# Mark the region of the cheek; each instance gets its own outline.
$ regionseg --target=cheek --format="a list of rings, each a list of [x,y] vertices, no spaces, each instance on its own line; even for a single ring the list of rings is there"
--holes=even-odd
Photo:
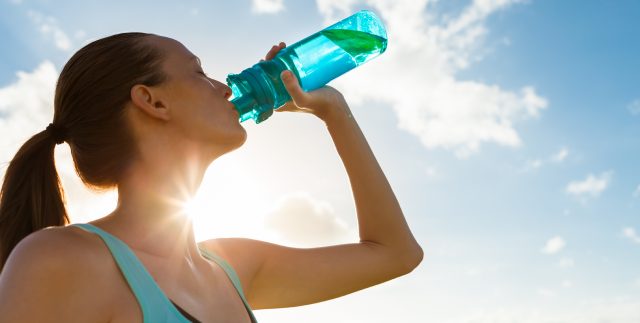
[[[173,98],[176,109],[173,117],[176,125],[184,135],[192,139],[221,142],[238,142],[239,140],[243,142],[246,138],[246,132],[242,126],[238,123],[236,115],[232,110],[227,100],[221,97],[216,91],[211,84],[202,80],[197,80],[193,82],[184,82],[178,95]]]
[[[200,121],[203,122],[209,120],[211,120],[215,111],[213,104],[215,101],[215,97],[211,94],[211,89],[202,86],[203,81],[198,83],[195,83],[179,97],[177,103],[179,113],[185,114],[185,117],[193,120],[190,121],[196,123]]]

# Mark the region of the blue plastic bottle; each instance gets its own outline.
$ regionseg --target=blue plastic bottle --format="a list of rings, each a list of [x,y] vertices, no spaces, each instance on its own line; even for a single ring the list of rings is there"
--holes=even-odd
[[[387,44],[386,31],[381,21],[372,11],[362,10],[282,50],[271,60],[258,63],[238,74],[230,74],[227,78],[227,83],[233,91],[233,97],[232,101],[240,115],[240,122],[250,119],[254,119],[255,123],[260,123],[272,115],[274,110],[291,99],[280,78],[280,73],[286,69],[291,70],[297,77],[303,89],[309,91],[322,87],[330,81],[379,55],[385,51]]]

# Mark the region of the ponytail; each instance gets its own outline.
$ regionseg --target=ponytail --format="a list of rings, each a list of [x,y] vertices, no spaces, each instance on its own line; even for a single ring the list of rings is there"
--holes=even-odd
[[[50,131],[42,131],[29,139],[19,150],[9,164],[5,174],[0,194],[0,273],[12,249],[25,237],[31,233],[50,226],[63,226],[70,222],[65,208],[64,195],[56,169],[54,159],[54,153],[56,142]]]

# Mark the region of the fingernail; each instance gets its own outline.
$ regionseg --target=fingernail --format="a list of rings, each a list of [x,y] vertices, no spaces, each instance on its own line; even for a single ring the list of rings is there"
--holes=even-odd
[[[291,77],[290,72],[288,71],[283,71],[281,77],[284,80],[289,80]]]

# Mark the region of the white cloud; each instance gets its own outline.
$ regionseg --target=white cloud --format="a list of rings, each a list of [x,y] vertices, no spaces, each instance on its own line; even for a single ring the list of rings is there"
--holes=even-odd
[[[640,99],[637,99],[633,101],[627,106],[627,108],[632,115],[640,115]]]
[[[524,86],[516,91],[504,90],[497,85],[457,79],[456,74],[481,58],[483,41],[487,33],[485,21],[488,16],[519,1],[508,0],[492,1],[474,1],[464,9],[460,15],[443,23],[434,8],[435,1],[420,0],[412,1],[368,0],[368,4],[380,15],[387,28],[389,43],[387,51],[373,61],[333,81],[351,102],[357,104],[366,99],[390,104],[398,117],[399,127],[418,137],[424,146],[430,149],[441,148],[453,150],[458,157],[464,158],[478,151],[483,143],[494,143],[511,147],[519,147],[522,143],[514,124],[520,120],[535,117],[547,106],[547,100],[538,95],[532,86]],[[317,4],[327,23],[331,23],[353,12],[353,8],[364,1],[317,0]]]
[[[345,242],[345,239],[349,233],[348,225],[339,217],[335,213],[333,209],[328,203],[319,201],[313,198],[308,193],[294,193],[282,197],[276,204],[275,208],[265,217],[265,227],[277,233],[284,239],[297,245],[306,247],[332,244],[340,241]]]
[[[559,236],[557,236],[548,240],[541,252],[548,254],[555,254],[562,250],[565,246],[566,244],[563,238]]]
[[[341,1],[335,0],[316,0],[316,4],[318,8],[319,12],[325,16],[325,23],[332,23],[339,19],[346,17],[347,15],[353,12],[352,7],[362,0],[345,0]]]
[[[590,173],[585,180],[579,181],[573,181],[568,184],[566,188],[567,193],[577,196],[581,196],[590,195],[593,197],[599,196],[609,185],[611,181],[612,175],[612,171],[608,171],[596,176]]]
[[[259,14],[274,14],[279,12],[285,9],[284,0],[252,0],[252,12]]]
[[[42,131],[53,118],[53,99],[58,72],[52,62],[44,61],[32,72],[17,71],[17,79],[14,83],[0,89],[0,134],[3,138],[0,151],[0,158],[4,161],[8,161],[17,150],[18,143],[22,143],[37,132]]]
[[[527,161],[524,167],[523,171],[527,171],[541,168],[542,167],[549,163],[558,163],[556,164],[562,163],[566,159],[569,154],[569,150],[563,146],[559,151],[552,155],[546,158],[542,159],[539,158]]]
[[[568,156],[569,152],[567,148],[563,148],[551,157],[551,161],[559,163],[563,162],[566,158]]]
[[[70,50],[72,45],[70,39],[64,31],[59,27],[56,19],[52,17],[42,15],[41,13],[30,10],[28,14],[34,24],[36,24],[41,34],[48,38],[52,38],[56,47],[61,50],[68,51]]]
[[[623,236],[635,243],[640,244],[640,237],[636,232],[634,228],[630,227],[627,227],[623,229]]]
[[[527,162],[526,169],[537,169],[541,167],[544,163],[544,161],[540,159],[534,159],[536,160],[531,160]]]

